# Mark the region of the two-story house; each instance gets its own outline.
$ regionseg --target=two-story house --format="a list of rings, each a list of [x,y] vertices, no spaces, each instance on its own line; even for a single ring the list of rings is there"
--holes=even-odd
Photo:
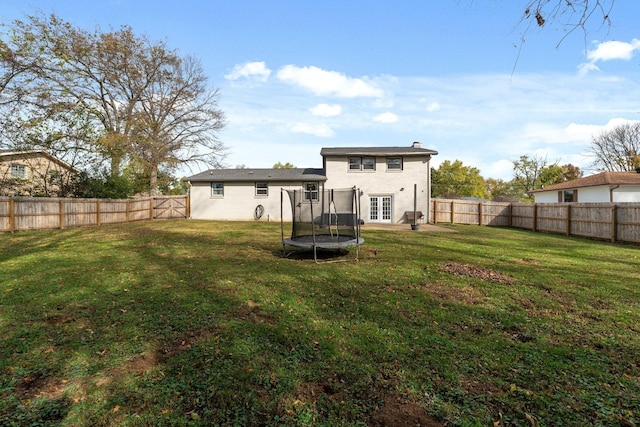
[[[59,196],[61,189],[69,184],[71,177],[80,172],[69,164],[42,150],[17,151],[11,150],[0,150],[0,196]]]
[[[414,142],[410,147],[339,147],[322,149],[323,167],[319,169],[312,168],[274,169],[213,169],[188,177],[190,184],[191,217],[195,219],[246,220],[258,219],[263,220],[291,220],[291,211],[288,201],[281,203],[281,189],[302,189],[311,200],[318,190],[359,187],[362,195],[361,202],[362,219],[366,222],[406,223],[412,221],[405,213],[414,211],[414,205],[424,215],[419,222],[428,222],[430,190],[430,160],[438,152],[423,148],[420,143]]]

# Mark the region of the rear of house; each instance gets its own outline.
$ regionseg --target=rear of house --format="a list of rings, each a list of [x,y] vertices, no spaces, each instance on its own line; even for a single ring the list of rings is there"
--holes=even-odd
[[[263,169],[213,169],[187,178],[191,185],[191,218],[198,219],[240,220],[291,220],[291,205],[285,199],[281,213],[281,189],[296,189],[305,193],[305,200],[317,200],[318,191],[333,189],[358,188],[361,192],[361,207],[362,217],[365,222],[405,223],[414,221],[406,214],[414,211],[414,203],[422,215],[418,222],[428,222],[430,189],[430,159],[438,152],[423,148],[419,142],[407,147],[339,147],[322,149],[323,168]],[[414,188],[418,192],[414,200]]]
[[[355,186],[362,191],[362,218],[367,222],[398,223],[413,223],[411,215],[414,209],[414,190],[417,190],[415,208],[423,214],[416,222],[428,222],[431,189],[430,184],[430,163],[432,156],[437,155],[436,151],[423,148],[420,143],[414,142],[410,147],[339,147],[322,149],[323,164],[327,177],[326,187],[331,188],[350,187]]]

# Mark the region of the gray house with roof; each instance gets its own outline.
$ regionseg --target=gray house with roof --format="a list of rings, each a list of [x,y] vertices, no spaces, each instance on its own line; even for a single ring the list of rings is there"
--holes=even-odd
[[[423,148],[420,143],[414,142],[410,147],[339,147],[322,149],[323,167],[319,169],[313,168],[271,169],[212,169],[187,178],[191,185],[191,217],[195,219],[246,220],[280,220],[281,216],[286,220],[291,220],[291,210],[286,199],[281,215],[281,189],[298,189],[305,192],[305,200],[315,200],[319,190],[357,187],[362,191],[361,206],[362,217],[365,222],[405,223],[414,220],[408,213],[414,210],[414,193],[417,210],[423,212],[419,222],[428,222],[430,191],[430,160],[438,152]]]

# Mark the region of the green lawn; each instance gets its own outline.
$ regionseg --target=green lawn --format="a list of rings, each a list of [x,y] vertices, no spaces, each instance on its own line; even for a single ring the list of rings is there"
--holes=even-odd
[[[455,226],[452,233],[364,230],[359,262],[316,264],[305,254],[282,258],[279,223],[239,223],[177,220],[0,235],[0,425],[226,425],[479,425],[573,425],[640,426],[640,247],[499,228]]]

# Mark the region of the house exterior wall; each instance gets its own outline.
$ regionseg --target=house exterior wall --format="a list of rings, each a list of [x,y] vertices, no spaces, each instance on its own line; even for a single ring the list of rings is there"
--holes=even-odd
[[[425,216],[421,221],[423,222],[427,220],[430,190],[429,185],[429,156],[403,156],[402,170],[387,170],[387,156],[375,156],[375,170],[349,170],[349,156],[325,156],[324,163],[327,179],[325,188],[343,188],[358,187],[363,193],[361,200],[361,216],[365,222],[369,220],[370,207],[370,196],[392,196],[392,208],[391,223],[406,223],[405,211],[414,211],[414,184],[417,184],[417,210],[421,211]]]
[[[258,205],[263,205],[264,211],[260,221],[281,221],[281,188],[302,190],[302,182],[291,183],[283,182],[268,182],[268,196],[256,195],[255,188],[255,182],[224,182],[224,196],[212,196],[211,182],[193,182],[190,190],[191,206],[191,219],[247,220],[255,220],[254,214]],[[291,221],[292,216],[290,200],[285,193],[282,211],[285,221]]]
[[[582,187],[578,188],[578,203],[611,203],[640,202],[640,186],[613,186],[606,185],[602,186]],[[544,191],[534,193],[534,199],[536,203],[558,203],[558,190]]]
[[[633,203],[640,203],[640,186],[622,186],[618,188],[613,190],[613,202],[618,203],[624,203],[628,202]]]
[[[18,195],[31,196],[57,196],[60,189],[60,182],[68,182],[73,172],[70,168],[42,154],[32,153],[18,153],[0,156],[0,196],[14,196]],[[19,165],[24,166],[24,178],[18,179],[12,178],[12,165]]]

